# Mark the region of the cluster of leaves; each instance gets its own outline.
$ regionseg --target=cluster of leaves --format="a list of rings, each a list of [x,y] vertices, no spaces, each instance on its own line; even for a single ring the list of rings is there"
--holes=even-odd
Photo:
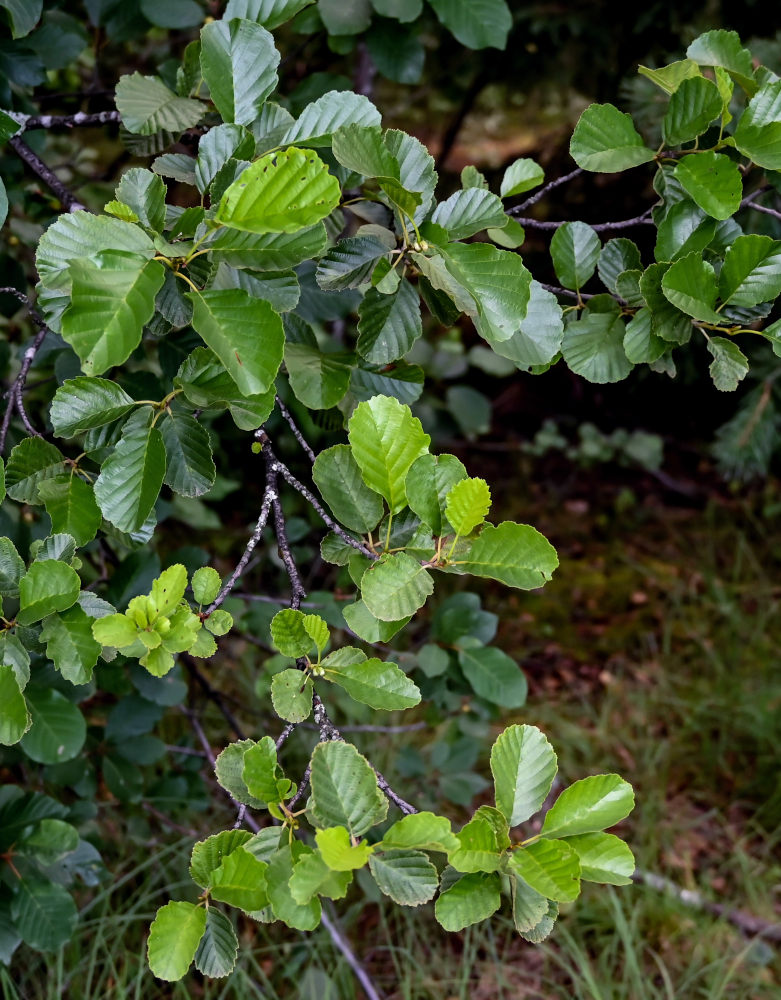
[[[306,810],[294,813],[286,803],[297,797],[295,784],[282,773],[272,737],[232,744],[217,759],[216,777],[235,799],[255,808],[265,806],[284,825],[269,827],[254,835],[237,829],[221,832],[194,846],[189,873],[202,890],[199,903],[170,902],[158,911],[148,942],[149,965],[157,977],[168,980],[181,979],[192,962],[207,976],[225,976],[234,966],[238,944],[232,924],[214,902],[235,906],[257,921],[280,921],[297,930],[313,930],[321,920],[321,899],[343,899],[357,871],[366,867],[380,891],[401,906],[420,906],[436,897],[435,918],[447,931],[457,931],[490,917],[501,907],[503,894],[510,898],[514,923],[521,937],[536,943],[546,939],[555,924],[559,903],[577,899],[581,880],[614,885],[630,884],[634,856],[622,839],[603,831],[626,817],[635,804],[631,786],[616,774],[594,775],[568,786],[545,815],[539,832],[513,843],[509,831],[533,818],[549,794],[557,771],[556,755],[542,732],[534,726],[514,725],[505,730],[493,746],[491,760],[496,806],[482,805],[456,834],[448,818],[429,812],[411,812],[390,826],[385,823],[389,804],[368,761],[350,743],[334,741],[318,743],[311,757],[311,792]],[[302,814],[315,827],[313,847],[296,836]],[[296,625],[320,635],[320,627],[302,617]],[[278,626],[287,632],[288,618]]]

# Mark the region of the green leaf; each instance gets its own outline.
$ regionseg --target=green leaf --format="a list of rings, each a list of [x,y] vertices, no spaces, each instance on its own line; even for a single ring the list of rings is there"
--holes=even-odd
[[[711,122],[722,114],[722,100],[716,85],[704,77],[698,76],[683,80],[672,96],[662,124],[662,133],[665,144],[669,146],[677,146],[694,139],[706,131]]]
[[[384,143],[382,130],[379,125],[367,126],[351,124],[340,127],[333,135],[332,150],[337,161],[349,170],[367,177],[393,178],[399,181],[400,173],[399,163]]]
[[[535,279],[531,281],[528,307],[517,331],[508,340],[491,343],[494,352],[511,360],[520,370],[528,370],[532,367],[549,364],[560,350],[564,327],[561,308],[554,294],[543,288]]]
[[[416,907],[433,899],[439,885],[439,880],[437,870],[424,853],[414,850],[389,850],[379,854],[373,854],[369,859],[369,866],[373,877],[381,891],[399,905]]]
[[[441,535],[447,533],[447,523],[445,519],[446,498],[456,484],[468,476],[463,464],[455,456],[447,455],[432,456],[427,454],[420,457],[412,464],[407,474],[405,485],[409,506],[418,517],[431,528],[434,535]]]
[[[735,391],[740,381],[749,373],[749,362],[735,342],[723,338],[710,336],[707,344],[709,352],[714,358],[709,367],[710,374],[716,388],[722,391]]]
[[[502,228],[507,220],[501,200],[489,191],[478,188],[469,188],[455,192],[445,201],[438,204],[432,216],[432,222],[446,229],[451,240],[463,240],[483,230],[493,227]]]
[[[11,452],[5,470],[5,482],[8,496],[20,502],[36,504],[41,502],[38,496],[38,489],[41,483],[64,473],[66,469],[64,457],[56,447],[40,438],[24,438]]]
[[[491,505],[491,495],[489,487],[484,480],[477,478],[467,478],[461,480],[452,487],[446,497],[445,513],[448,520],[458,535],[467,535],[484,522]]]
[[[517,331],[526,314],[529,302],[531,276],[524,266],[519,255],[482,243],[463,244],[455,243],[449,245],[444,253],[448,271],[473,296],[476,306],[470,312],[479,334],[490,343],[506,341]]]
[[[308,810],[315,825],[320,828],[339,826],[345,827],[353,837],[359,837],[386,817],[388,805],[387,800],[378,787],[376,776],[369,763],[352,745],[341,742],[318,743],[311,758],[311,796]]]
[[[28,687],[27,700],[33,724],[22,738],[21,745],[28,757],[40,764],[58,764],[74,759],[80,753],[86,739],[86,722],[78,707],[53,688],[36,688]]]
[[[599,254],[598,267],[599,276],[604,285],[613,293],[617,293],[616,282],[619,275],[628,270],[634,270],[642,267],[640,252],[636,244],[631,240],[624,238],[613,238],[606,243]]]
[[[193,574],[191,582],[194,600],[200,605],[210,604],[216,597],[221,586],[221,579],[219,573],[211,567],[201,567]]]
[[[340,91],[329,91],[313,102],[305,107],[296,121],[289,129],[280,144],[296,144],[314,147],[331,145],[333,134],[346,125],[377,126],[381,124],[380,114],[368,98],[362,95]],[[404,176],[401,182],[407,186]],[[396,155],[391,147],[391,154]]]
[[[188,497],[197,497],[210,490],[214,484],[216,473],[208,432],[195,418],[181,410],[169,409],[159,423],[166,453],[166,468],[165,483],[175,492]]]
[[[389,79],[406,84],[415,84],[420,82],[425,62],[426,50],[417,32],[398,23],[387,21],[381,21],[374,24],[366,39],[368,52],[379,73]]]
[[[323,223],[318,223],[293,233],[268,233],[258,234],[228,229],[221,231],[208,246],[215,258],[237,268],[255,268],[261,271],[278,271],[293,267],[322,253],[328,241]]]
[[[70,268],[73,289],[71,303],[62,316],[62,336],[73,348],[82,362],[82,370],[91,374],[99,374],[126,361],[141,340],[144,325],[151,319],[155,308],[155,297],[163,284],[164,272],[162,264],[156,261],[147,261],[142,256],[117,250],[104,250],[89,258],[71,261]]]
[[[78,910],[72,897],[64,887],[53,882],[23,878],[17,882],[18,888],[11,902],[11,914],[18,934],[27,945],[34,949],[47,952],[55,951],[70,940],[78,921]]]
[[[440,925],[447,931],[456,932],[491,917],[501,906],[500,883],[498,874],[474,873],[464,875],[446,890],[440,893],[435,905],[435,916]]]
[[[201,66],[204,79],[209,88],[210,97],[225,122],[248,125],[256,119],[266,98],[276,87],[278,80],[276,72],[280,57],[272,36],[265,28],[249,19],[225,19],[205,24],[201,32]]]
[[[315,483],[337,520],[350,529],[363,534],[374,529],[383,516],[383,504],[378,494],[368,488],[362,480],[360,470],[353,457],[350,447],[346,445],[336,445],[320,453],[314,463],[312,474]]]
[[[242,18],[257,22],[270,31],[294,17],[299,11],[314,2],[314,0],[229,0],[223,16],[226,21],[235,18]]]
[[[383,294],[373,288],[368,290],[358,309],[359,316],[357,350],[368,361],[374,364],[384,365],[404,356],[422,334],[422,327],[418,293],[408,281],[402,281],[394,294]]]
[[[304,627],[317,649],[319,655],[321,655],[329,641],[330,637],[330,633],[327,623],[323,618],[316,614],[306,614],[304,617]]]
[[[638,66],[638,73],[647,78],[662,89],[668,95],[673,94],[684,80],[692,77],[701,76],[700,70],[696,62],[691,59],[680,60],[659,68],[650,68],[642,65]]]
[[[312,409],[329,409],[337,405],[344,397],[349,387],[350,368],[355,356],[344,353],[328,354],[322,352],[317,348],[304,343],[289,343],[285,344],[284,356],[290,385],[296,397],[306,406]]]
[[[550,899],[558,901],[570,901],[576,899],[580,892],[580,867],[577,853],[564,840],[539,840],[511,853],[508,866],[512,872],[520,877],[533,889]]]
[[[519,158],[507,167],[502,178],[500,190],[502,198],[514,197],[527,191],[541,184],[544,179],[544,169],[532,159],[526,158]]]
[[[423,4],[423,0],[372,0],[372,5],[377,12],[384,17],[393,18],[401,22],[408,22],[416,20],[421,15]]]
[[[145,522],[157,499],[164,479],[166,460],[163,439],[159,430],[151,425],[152,411],[148,408],[133,415],[124,428],[121,439],[103,465],[94,486],[95,498],[105,518],[122,531],[136,532]]]
[[[365,866],[373,850],[372,846],[363,841],[353,845],[349,832],[343,827],[339,826],[316,831],[315,837],[318,848],[324,862],[331,870],[341,872],[356,870]]]
[[[283,609],[275,615],[270,624],[272,642],[283,655],[296,659],[303,656],[311,651],[314,643],[305,626],[305,616],[301,611],[294,609]]]
[[[0,744],[8,746],[18,743],[30,726],[32,721],[23,695],[13,667],[3,664],[0,668]]]
[[[65,533],[73,536],[78,547],[85,545],[95,537],[101,522],[101,514],[94,497],[93,488],[74,473],[69,476],[60,476],[42,481],[38,488],[38,493],[51,519],[53,533]]]
[[[319,853],[303,854],[297,862],[288,883],[291,896],[298,905],[307,905],[317,894],[332,899],[344,899],[353,878],[352,871],[335,871],[329,868]],[[343,828],[332,828],[337,831]]]
[[[419,704],[421,697],[419,689],[395,663],[382,661],[376,658],[367,659],[359,649],[347,647],[329,654],[322,662],[326,679],[335,682],[357,701],[378,710],[394,711],[408,708]]]
[[[329,34],[337,36],[344,36],[357,34],[364,31],[369,25],[371,20],[371,5],[369,0],[318,0],[318,11]]]
[[[601,832],[593,832],[566,838],[566,843],[575,850],[579,858],[581,869],[581,876],[583,880],[612,885],[631,885],[635,864],[634,856],[626,843],[614,835]]]
[[[657,360],[667,351],[669,346],[667,342],[652,332],[652,311],[646,307],[640,309],[626,326],[626,330],[623,344],[628,360],[634,364],[645,363],[651,363]]]
[[[645,146],[641,137],[636,130],[630,115],[621,112],[611,104],[592,104],[582,114],[573,133],[570,144],[570,152],[577,165],[588,171],[610,173],[622,171],[650,161],[654,158],[654,151]]]
[[[250,795],[242,776],[244,756],[247,749],[255,744],[250,740],[243,740],[231,744],[222,751],[218,756],[215,763],[215,774],[220,785],[237,801],[255,808],[265,808],[265,802]]]
[[[514,725],[507,728],[495,741],[491,754],[491,768],[494,779],[496,805],[512,827],[524,822],[540,809],[550,791],[557,769],[556,755],[544,734],[534,726],[524,725]]]
[[[751,53],[742,46],[737,32],[721,29],[717,29],[700,34],[689,46],[686,53],[688,58],[702,65],[724,68],[750,96],[755,92],[757,85],[754,78],[754,70]]]
[[[629,815],[634,807],[634,794],[631,785],[616,774],[604,774],[589,777],[576,782],[563,791],[546,815],[541,833],[545,837],[564,837],[593,832],[598,832],[614,825]]]
[[[59,615],[53,615],[46,619],[39,640],[46,644],[46,654],[65,679],[76,685],[87,684],[92,678],[93,671],[101,652],[101,645],[93,638],[92,627],[92,620],[78,604]]]
[[[717,296],[717,280],[713,266],[702,258],[701,254],[696,251],[675,261],[663,275],[661,287],[664,295],[676,308],[700,321],[719,324],[725,322],[724,318],[713,309]]]
[[[361,596],[369,611],[381,621],[395,621],[411,615],[424,605],[427,598],[433,593],[434,585],[430,574],[418,561],[403,551],[382,559],[373,565],[364,575],[361,581]]]
[[[123,174],[116,191],[116,198],[131,210],[142,225],[161,233],[165,223],[165,206],[166,188],[162,178],[151,171],[141,168],[131,168]]]
[[[589,226],[581,222],[567,222],[555,231],[550,247],[551,255],[557,276],[564,287],[575,290],[582,288],[594,273],[600,255],[601,243],[597,233]]]
[[[378,396],[358,404],[348,423],[348,435],[353,454],[368,487],[383,496],[388,502],[392,514],[400,511],[406,504],[405,480],[408,470],[417,457],[427,452],[430,439],[424,432],[418,419],[413,417],[409,408],[390,397]]]
[[[546,897],[534,890],[519,876],[513,873],[511,877],[513,921],[518,932],[522,933],[530,931],[537,926],[547,913],[549,902]]]
[[[662,291],[662,279],[671,265],[667,263],[656,263],[647,268],[640,279],[640,289],[650,310],[651,316],[651,333],[664,340],[682,344],[687,342],[691,336],[691,319],[671,304]]]
[[[550,579],[558,564],[557,552],[544,536],[531,526],[505,521],[496,526],[487,525],[472,544],[464,560],[459,559],[458,564],[464,572],[497,580],[517,589],[536,589]]]
[[[64,611],[76,603],[80,589],[80,581],[77,572],[65,563],[53,558],[34,562],[20,581],[20,610],[16,618],[20,625],[30,625],[57,611]]]
[[[40,19],[43,6],[43,0],[0,0],[0,6],[6,9],[10,21],[12,38],[17,39],[29,35]]]
[[[187,293],[187,298],[193,303],[193,325],[195,329],[220,360],[240,391],[247,396],[262,394],[271,388],[282,360],[284,345],[284,332],[281,319],[268,303],[254,298],[242,289],[209,290]]]
[[[491,47],[502,49],[506,47],[507,37],[512,25],[512,16],[505,0],[429,0],[440,22],[467,48],[476,49]]]
[[[289,779],[284,778],[283,773],[277,762],[277,753],[275,744],[272,738],[267,736],[247,749],[244,754],[242,776],[243,781],[252,796],[267,803],[279,803],[292,794],[293,784]]]
[[[546,915],[540,921],[540,922],[528,931],[519,931],[521,937],[530,943],[537,944],[542,942],[551,934],[557,918],[559,910],[558,903],[552,900],[547,901],[548,906]]]
[[[313,687],[311,678],[304,679],[304,675],[296,669],[290,668],[273,675],[271,686],[271,695],[273,708],[279,717],[289,722],[297,723],[302,722],[311,715],[313,694]]]
[[[209,888],[212,898],[249,912],[261,909],[268,904],[266,881],[267,864],[259,860],[243,845],[224,856],[221,865],[211,872]]]
[[[190,875],[197,884],[204,888],[208,888],[211,884],[211,874],[220,867],[224,858],[250,841],[251,836],[248,831],[233,829],[223,831],[195,844],[192,849],[190,865]],[[231,744],[235,748],[241,744]],[[252,741],[244,741],[250,745]]]
[[[710,151],[704,151],[695,155],[686,156],[679,161],[674,172],[676,178],[684,189],[701,209],[715,219],[724,220],[729,218],[738,211],[743,194],[742,177],[738,165],[727,156]]]
[[[467,873],[496,871],[500,867],[503,849],[498,842],[496,832],[487,818],[476,815],[455,836],[459,843],[458,849],[448,853],[448,861],[457,871]]]
[[[377,261],[388,256],[388,247],[384,242],[372,236],[354,236],[340,241],[328,250],[318,263],[315,276],[318,286],[325,291],[335,291],[351,288],[357,288],[369,281]]]
[[[450,820],[429,812],[421,812],[403,817],[387,830],[381,842],[381,849],[419,849],[447,853],[459,847],[459,842],[452,832]]]
[[[238,951],[238,940],[230,920],[212,905],[207,912],[205,929],[194,958],[196,968],[205,976],[212,978],[221,978],[227,976],[233,971]]]
[[[121,77],[116,85],[115,98],[117,108],[121,116],[123,125],[129,132],[149,136],[162,130],[177,133],[196,125],[205,112],[205,107],[201,102],[177,96],[157,77],[144,76],[137,72]]]
[[[387,642],[410,621],[409,617],[390,622],[381,621],[371,614],[361,599],[342,608],[342,612],[349,629],[360,638],[367,642]]]
[[[255,139],[249,129],[237,124],[224,124],[211,128],[200,140],[198,146],[198,155],[195,167],[195,181],[200,193],[205,193],[221,169],[232,158],[240,160],[252,157],[255,151]]]
[[[50,410],[50,418],[55,434],[61,437],[70,438],[119,419],[128,413],[134,407],[134,402],[115,381],[86,376],[79,376],[63,383],[54,394]]]
[[[525,676],[516,662],[496,647],[475,647],[459,650],[458,655],[459,664],[465,677],[475,693],[490,702],[510,708],[518,708],[525,704],[527,693],[527,684]]]
[[[154,621],[159,616],[171,616],[179,606],[183,598],[187,583],[187,571],[183,564],[175,564],[165,569],[153,582],[150,595],[147,601],[150,621]]]
[[[207,913],[206,908],[184,901],[171,901],[159,909],[151,926],[147,947],[148,960],[150,969],[157,978],[167,981],[178,981],[186,974],[195,956],[198,945],[206,929]]]
[[[137,641],[139,628],[136,623],[124,614],[110,614],[93,623],[92,632],[95,639],[103,646],[112,646],[118,648],[131,646]]]
[[[625,328],[621,315],[616,312],[593,312],[586,308],[579,320],[568,323],[563,336],[561,348],[562,356],[571,370],[591,382],[601,384],[615,382],[626,378],[632,367],[625,354],[623,347]]]
[[[738,237],[727,249],[719,276],[719,294],[723,301],[733,306],[749,307],[776,299],[781,293],[781,241],[774,240],[767,236],[752,234]]]
[[[781,79],[766,84],[758,90],[739,119],[733,138],[737,149],[758,165],[767,169],[776,170],[781,168]]]
[[[339,203],[341,193],[337,179],[330,174],[325,163],[314,152],[293,148],[267,154],[245,169],[223,194],[215,217],[216,221],[230,228],[257,234],[274,233],[294,233],[311,226],[328,216]]]
[[[310,855],[308,847],[294,840],[290,845],[284,844],[270,857],[267,878],[269,889],[269,898],[274,915],[289,926],[301,930],[312,930],[319,925],[321,915],[321,904],[317,898],[311,898],[304,903],[299,903],[291,892],[289,885],[299,864],[304,863]]]

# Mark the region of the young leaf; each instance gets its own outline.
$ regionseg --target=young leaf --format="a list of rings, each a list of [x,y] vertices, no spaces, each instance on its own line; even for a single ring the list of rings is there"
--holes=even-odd
[[[712,336],[708,339],[707,348],[714,359],[708,368],[716,388],[722,391],[734,391],[741,380],[749,373],[749,361],[737,345],[732,341],[719,337]]]
[[[145,408],[132,416],[125,426],[120,441],[103,465],[94,486],[95,499],[105,518],[121,530],[131,533],[136,531],[144,524],[157,499],[164,480],[166,463],[164,442],[160,431],[152,425],[152,410]]]
[[[305,630],[317,649],[319,656],[323,652],[330,638],[330,633],[327,624],[323,618],[315,614],[305,614],[303,622]]]
[[[556,755],[544,734],[534,726],[524,725],[514,725],[507,728],[497,739],[491,751],[491,769],[494,779],[496,805],[512,827],[524,822],[539,810],[550,791],[557,769]]]
[[[422,697],[417,686],[395,663],[385,662],[375,658],[368,659],[358,650],[347,647],[329,654],[322,662],[326,679],[335,682],[357,701],[378,710],[397,711],[418,705]]]
[[[123,175],[116,189],[116,197],[121,203],[129,208],[137,220],[145,227],[161,233],[165,223],[165,206],[166,188],[162,178],[149,170],[136,167],[126,171]]]
[[[616,774],[602,774],[579,780],[563,791],[546,815],[542,829],[542,836],[556,838],[601,831],[618,823],[634,809],[634,794],[631,785]]]
[[[238,949],[238,940],[230,920],[214,906],[210,906],[207,912],[206,926],[194,957],[195,966],[203,975],[212,978],[220,978],[230,975],[234,968]]]
[[[626,843],[614,835],[601,832],[593,832],[566,838],[566,843],[575,850],[579,857],[582,879],[603,884],[620,885],[630,885],[635,868],[635,860],[631,851]]]
[[[498,910],[501,904],[500,883],[498,874],[473,873],[464,875],[439,895],[435,905],[435,918],[446,931],[456,932],[486,919]]]
[[[328,216],[339,203],[341,193],[337,179],[329,173],[327,166],[314,152],[292,148],[264,155],[241,173],[222,196],[216,216],[216,221],[227,227],[257,234],[272,233],[293,233],[315,224]]]
[[[415,559],[403,551],[382,559],[376,563],[365,573],[361,582],[361,596],[368,610],[381,621],[395,621],[414,614],[434,591],[433,581],[427,570]]]
[[[361,477],[361,472],[348,445],[336,445],[321,452],[316,458],[312,472],[312,477],[322,496],[338,520],[349,529],[362,533],[372,531],[382,518],[384,509],[380,496],[366,486]]]
[[[276,87],[278,80],[276,71],[280,60],[280,55],[269,32],[259,24],[247,19],[225,19],[205,24],[201,32],[201,66],[204,79],[209,88],[210,97],[225,122],[248,125],[256,119],[266,98]]]
[[[432,530],[433,535],[446,534],[445,505],[446,498],[456,484],[468,476],[463,464],[454,456],[445,454],[436,456],[426,454],[417,459],[410,468],[406,476],[405,487],[409,506]]]
[[[466,873],[496,871],[500,866],[503,848],[498,843],[496,833],[488,819],[476,815],[455,836],[459,843],[458,848],[448,853],[448,861],[455,870]]]
[[[353,837],[358,837],[385,818],[388,806],[387,800],[378,787],[376,776],[367,760],[350,744],[339,742],[320,743],[315,749],[311,761],[311,795],[309,812],[315,825],[321,828],[344,826]]]
[[[315,837],[317,845],[323,860],[330,870],[342,872],[356,870],[363,867],[369,859],[374,848],[365,841],[356,844],[352,844],[349,832],[344,827],[338,826],[316,831]]]
[[[589,171],[610,173],[622,171],[654,159],[654,151],[646,147],[634,124],[630,115],[621,112],[611,104],[592,104],[582,114],[575,128],[570,143],[570,153],[579,167]]]
[[[680,160],[675,169],[675,176],[683,188],[703,211],[715,219],[726,220],[738,211],[743,194],[742,177],[738,165],[727,156],[710,151],[703,151],[695,155],[689,155]]]
[[[461,480],[451,488],[446,497],[445,513],[448,520],[458,535],[467,535],[484,522],[491,505],[491,495],[489,487],[484,480],[477,478],[467,478]]]
[[[65,563],[53,558],[34,562],[19,583],[20,608],[16,621],[21,625],[30,625],[55,612],[64,611],[76,603],[80,589],[80,580],[77,572]]]
[[[353,454],[368,487],[381,495],[387,500],[392,514],[400,511],[406,504],[405,480],[408,470],[417,457],[427,452],[430,439],[423,431],[420,421],[411,415],[410,409],[391,397],[377,396],[358,405],[348,422],[348,435]]]
[[[511,853],[509,861],[509,869],[519,876],[532,888],[549,899],[560,901],[570,901],[576,899],[580,892],[580,867],[577,853],[562,840],[539,840]]]
[[[289,722],[297,723],[302,722],[311,715],[313,694],[313,686],[311,678],[304,678],[302,672],[290,667],[273,676],[271,686],[271,695],[274,711],[283,719]]]
[[[531,526],[505,521],[496,526],[487,525],[471,546],[464,559],[458,559],[457,563],[463,571],[481,577],[488,577],[520,589],[536,589],[550,579],[558,564],[556,551],[543,535]]]
[[[321,918],[321,905],[319,899],[311,898],[300,904],[291,892],[290,885],[298,865],[311,856],[309,848],[295,840],[290,844],[284,844],[270,857],[267,878],[269,899],[274,915],[288,926],[301,930],[309,931],[318,926]]]
[[[551,242],[550,251],[557,277],[564,287],[578,291],[593,275],[600,255],[601,243],[597,233],[589,226],[581,222],[567,222],[556,230]]]
[[[185,975],[193,960],[200,941],[206,928],[207,912],[205,908],[185,901],[171,901],[159,909],[151,926],[147,947],[148,960],[151,971],[157,978],[167,981],[177,981]]]
[[[66,381],[55,392],[50,411],[50,418],[55,435],[66,438],[86,433],[90,429],[111,423],[129,413],[134,405],[133,399],[114,381],[86,376],[80,376]]]
[[[494,704],[501,705],[508,708],[517,708],[525,705],[527,693],[527,682],[524,674],[516,662],[501,650],[494,647],[476,646],[458,650],[458,658],[459,666],[475,694]]]
[[[439,880],[437,870],[424,853],[416,850],[387,850],[379,854],[374,854],[369,857],[369,867],[372,875],[381,891],[401,906],[419,906],[433,898],[439,886]]]

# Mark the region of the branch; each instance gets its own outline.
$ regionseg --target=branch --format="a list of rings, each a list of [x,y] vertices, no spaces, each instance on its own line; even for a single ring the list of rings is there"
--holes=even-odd
[[[117,123],[121,121],[120,113],[114,109],[95,113],[78,112],[72,115],[47,115],[29,116],[20,122],[23,131],[37,129],[72,128],[76,126],[92,127],[112,123]],[[23,116],[12,115],[17,121]]]
[[[643,225],[654,225],[651,215],[651,208],[639,215],[630,219],[603,223],[589,224],[592,229],[598,232],[605,231],[618,230]],[[520,217],[516,220],[522,225],[528,228],[543,230],[555,230],[566,224],[568,220],[542,221],[526,217]],[[510,215],[516,210],[512,210]]]
[[[278,409],[290,428],[298,442],[309,458],[313,464],[316,457],[314,452],[295,423],[291,414],[279,396],[275,397]]]
[[[552,181],[545,185],[537,192],[518,205],[511,209],[510,214],[514,214],[525,210],[539,201],[552,190],[568,182],[583,173],[583,169],[579,167],[568,173]]]
[[[14,410],[17,410],[27,431],[32,435],[38,437],[42,436],[32,425],[26,412],[23,400],[23,394],[29,372],[36,355],[49,331],[39,314],[31,305],[28,297],[17,289],[12,287],[0,287],[0,293],[11,294],[27,307],[31,318],[39,330],[31,345],[25,350],[20,370],[6,394],[8,401],[6,409],[0,429],[0,455],[4,451],[7,436]]]
[[[568,297],[579,301],[582,299],[588,299],[594,296],[590,293],[579,293],[575,291],[557,286],[543,283],[540,283],[542,288],[554,294]]]
[[[321,915],[322,924],[328,932],[334,945],[343,955],[355,974],[369,1000],[382,1000],[382,996],[377,991],[367,973],[356,957],[349,944],[334,921],[323,911]]]
[[[75,195],[62,183],[56,175],[17,135],[9,139],[9,144],[17,154],[30,168],[53,192],[67,211],[85,210],[86,206],[79,202]]]
[[[778,220],[781,220],[781,212],[771,208],[754,203],[749,206],[757,211],[768,215]]]

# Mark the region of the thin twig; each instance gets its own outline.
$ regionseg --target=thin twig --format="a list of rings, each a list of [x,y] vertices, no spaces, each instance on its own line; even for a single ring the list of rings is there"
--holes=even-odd
[[[23,131],[38,129],[72,128],[76,126],[90,127],[113,123],[119,123],[121,119],[120,113],[116,109],[93,113],[77,112],[71,115],[40,115],[27,117],[20,123]],[[14,114],[13,117],[19,120],[20,116]]]
[[[27,430],[35,436],[41,436],[32,426],[27,415],[23,401],[23,393],[26,383],[27,377],[36,355],[49,331],[36,311],[26,301],[32,319],[40,328],[31,345],[25,350],[21,367],[7,394],[8,402],[0,430],[0,455],[4,451],[10,423],[14,410],[18,411]],[[16,290],[16,297],[22,301],[28,298]]]
[[[539,201],[552,190],[568,182],[583,173],[583,169],[579,167],[566,174],[554,180],[543,186],[540,190],[512,209],[510,214],[520,213],[535,204]]]
[[[313,464],[316,458],[314,452],[295,423],[293,418],[283,401],[277,395],[276,400],[277,406],[281,414],[289,426],[296,439],[309,458]]]
[[[335,922],[323,911],[321,915],[322,924],[328,932],[335,946],[343,955],[355,974],[369,1000],[383,1000],[382,995],[377,991],[367,973],[355,955],[346,939],[343,935]]]
[[[30,168],[53,192],[67,211],[85,210],[86,208],[45,163],[17,135],[9,139],[9,144],[17,154]]]
[[[761,213],[766,214],[778,220],[781,220],[781,212],[771,208],[754,203],[752,203],[750,207]]]
[[[221,605],[230,593],[242,574],[248,562],[253,551],[259,542],[265,528],[271,509],[272,504],[276,499],[276,493],[267,487],[264,493],[261,510],[254,529],[243,554],[233,572],[224,584],[214,601],[206,610],[204,614],[208,616]]]
[[[654,225],[651,215],[651,208],[637,216],[629,219],[603,223],[589,224],[592,229],[598,232],[617,230],[644,225]],[[525,227],[540,230],[556,230],[566,224],[569,220],[542,221],[527,217],[520,217],[516,220]]]
[[[558,286],[540,283],[542,288],[554,294],[568,297],[577,300],[592,298],[594,296],[589,293],[578,292]]]

